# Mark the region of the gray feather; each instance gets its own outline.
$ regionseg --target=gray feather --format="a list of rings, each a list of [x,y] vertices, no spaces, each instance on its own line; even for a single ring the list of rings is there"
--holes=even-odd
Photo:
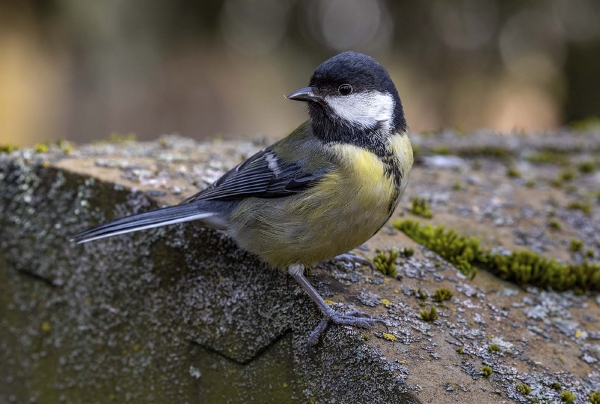
[[[208,219],[218,214],[216,213],[200,209],[199,204],[187,204],[164,208],[153,211],[125,217],[108,222],[77,234],[72,241],[76,241],[79,244],[102,238],[166,225],[195,220]]]

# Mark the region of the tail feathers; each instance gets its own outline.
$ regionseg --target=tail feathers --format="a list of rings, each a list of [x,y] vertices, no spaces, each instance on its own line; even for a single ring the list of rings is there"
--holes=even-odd
[[[160,209],[126,217],[108,222],[101,225],[84,231],[76,235],[71,241],[76,241],[78,244],[116,235],[147,229],[178,223],[209,218],[216,215],[217,213],[202,211],[197,204],[185,204]]]

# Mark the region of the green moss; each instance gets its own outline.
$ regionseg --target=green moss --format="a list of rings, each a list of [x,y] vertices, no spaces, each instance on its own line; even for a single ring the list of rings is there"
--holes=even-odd
[[[589,401],[593,404],[600,404],[600,391],[596,391],[589,396]]]
[[[48,144],[44,143],[39,143],[34,146],[34,151],[37,153],[44,153],[48,152]]]
[[[446,155],[452,154],[448,146],[440,146],[439,147],[435,147],[431,149],[431,152],[435,154]]]
[[[457,135],[462,137],[468,134],[467,133],[467,132],[463,127],[459,126],[455,126],[451,128],[455,133]]]
[[[530,394],[532,390],[530,386],[526,384],[518,384],[516,387],[519,392],[524,395],[526,395]]]
[[[436,252],[456,266],[462,272],[466,275],[472,278],[476,273],[476,268],[472,265],[474,261],[477,261],[482,252],[479,246],[479,242],[474,238],[467,238],[463,236],[458,236],[453,229],[446,231],[442,226],[434,227],[430,225],[422,226],[416,221],[399,219],[393,223],[394,227],[403,232],[417,242]]]
[[[477,146],[457,147],[453,148],[448,145],[438,145],[427,149],[434,154],[447,155],[451,154],[469,158],[483,157],[500,158],[506,158],[511,157],[512,153],[509,149],[499,146],[493,146],[487,145]],[[426,135],[438,135],[439,131],[437,132],[431,132]],[[459,130],[455,128],[455,132],[460,135]],[[420,134],[425,135],[425,132]]]
[[[496,344],[493,344],[488,347],[488,352],[493,353],[501,352],[501,348]]]
[[[464,187],[460,181],[456,181],[452,187],[453,190],[458,191],[463,190],[464,188]]]
[[[582,264],[574,264],[568,265],[560,264],[553,260],[549,260],[533,252],[527,251],[521,251],[505,256],[496,254],[491,256],[488,262],[488,268],[495,274],[504,279],[512,281],[520,285],[531,284],[545,288],[549,287],[558,291],[569,290],[600,290],[600,266],[586,262]]]
[[[535,187],[536,183],[537,182],[533,179],[530,179],[526,181],[525,186],[529,188],[531,188]]]
[[[493,371],[492,367],[488,366],[484,366],[481,368],[480,369],[484,377],[488,378],[492,375]]]
[[[600,130],[600,118],[592,116],[584,119],[572,122],[570,125],[574,130],[579,131],[596,131]]]
[[[579,162],[578,169],[581,173],[587,174],[592,173],[595,169],[595,165],[593,162],[589,161],[585,161],[580,163]]]
[[[415,296],[421,300],[425,300],[429,295],[423,290],[419,288],[415,291]]]
[[[470,147],[462,149],[456,151],[456,154],[465,157],[473,158],[474,157],[483,157],[502,158],[506,158],[511,155],[510,151],[506,148],[493,146],[480,146],[478,147]]]
[[[427,202],[424,198],[415,197],[412,201],[411,211],[414,215],[421,216],[425,218],[433,218],[433,212],[431,211]]]
[[[74,149],[74,145],[73,143],[63,139],[57,141],[57,145],[64,154],[68,154],[72,153]]]
[[[592,249],[588,249],[585,253],[585,257],[588,258],[594,258],[595,254],[595,251]]]
[[[433,299],[436,302],[441,303],[445,301],[450,300],[453,296],[452,292],[449,289],[445,288],[440,288],[435,291]]]
[[[426,322],[432,322],[436,320],[437,318],[437,310],[435,306],[431,306],[431,310],[424,309],[420,310],[420,315],[422,320]]]
[[[562,229],[562,225],[560,221],[556,219],[555,219],[548,221],[548,226],[550,230],[555,231],[559,231]]]
[[[511,178],[520,178],[521,176],[521,174],[519,170],[514,167],[509,167],[507,170],[507,176]]]
[[[395,262],[399,255],[399,251],[393,248],[385,251],[376,250],[377,254],[373,259],[374,264],[376,269],[385,275],[393,277],[396,277],[397,273]]]
[[[576,238],[572,238],[570,241],[570,249],[572,252],[576,252],[580,251],[584,248],[584,244],[581,240]]]
[[[511,281],[519,285],[529,284],[544,288],[551,288],[558,291],[568,290],[581,291],[591,290],[600,292],[600,265],[586,262],[582,264],[561,264],[530,251],[521,251],[513,252],[507,255],[495,254],[481,248],[477,239],[458,235],[453,229],[446,230],[441,226],[422,225],[412,220],[397,220],[393,225],[413,239],[439,254],[452,263],[467,276],[474,277],[478,267],[484,268],[503,279]]]
[[[573,171],[569,170],[562,171],[559,177],[563,182],[567,182],[572,180],[575,178],[575,174]]]
[[[527,157],[527,160],[534,163],[556,164],[561,165],[569,165],[569,159],[562,153],[555,152],[549,151],[543,151],[541,152],[532,154]]]
[[[562,145],[547,145],[542,147],[539,151],[546,152],[566,154],[580,154],[585,151],[589,151],[590,149],[582,146],[574,144],[566,148]],[[595,148],[591,149],[595,151]]]
[[[591,204],[578,201],[574,201],[576,202],[572,202],[567,205],[567,208],[571,210],[581,210],[584,214],[589,215],[591,212]]]
[[[0,145],[0,153],[10,153],[19,149],[19,147],[15,145],[9,144],[5,144],[7,145]]]
[[[565,186],[564,191],[569,194],[577,194],[577,193],[579,189],[578,187],[572,184]]]
[[[464,351],[463,347],[459,347],[456,352],[461,355],[465,354],[464,353]]]
[[[136,141],[136,134],[132,132],[129,133],[124,135],[117,132],[112,132],[109,136],[108,141],[109,143],[122,144],[127,143],[131,143]]]
[[[401,255],[406,258],[409,258],[413,256],[414,254],[414,249],[410,248],[403,248],[401,251]]]
[[[561,398],[565,403],[569,404],[573,403],[576,397],[575,398],[575,394],[569,391],[563,391],[561,394]]]
[[[554,383],[553,383],[550,387],[554,389],[555,390],[560,390],[561,388],[561,384],[557,382],[556,382]]]

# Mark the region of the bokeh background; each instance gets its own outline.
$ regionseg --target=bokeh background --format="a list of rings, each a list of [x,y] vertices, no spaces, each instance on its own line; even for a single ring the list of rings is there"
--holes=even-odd
[[[408,1],[362,0],[115,0],[90,1],[74,0],[0,0],[0,144],[30,145],[37,142],[63,139],[84,142],[106,139],[110,133],[135,134],[138,139],[152,139],[169,132],[195,138],[247,136],[281,137],[307,117],[303,105],[284,100],[284,95],[306,84],[316,65],[342,50],[356,50],[372,55],[389,69],[403,100],[409,125],[412,131],[437,130],[448,126],[465,131],[487,126],[499,131],[522,130],[540,132],[600,116],[600,2],[595,0],[412,0]]]

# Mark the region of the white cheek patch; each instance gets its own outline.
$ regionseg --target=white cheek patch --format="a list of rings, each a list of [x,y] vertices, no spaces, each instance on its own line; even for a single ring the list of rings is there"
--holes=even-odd
[[[354,93],[347,96],[326,96],[325,100],[333,110],[337,116],[355,125],[361,126],[365,128],[370,128],[382,123],[385,129],[390,129],[395,106],[393,98],[390,94],[377,91],[370,91],[362,93]]]

